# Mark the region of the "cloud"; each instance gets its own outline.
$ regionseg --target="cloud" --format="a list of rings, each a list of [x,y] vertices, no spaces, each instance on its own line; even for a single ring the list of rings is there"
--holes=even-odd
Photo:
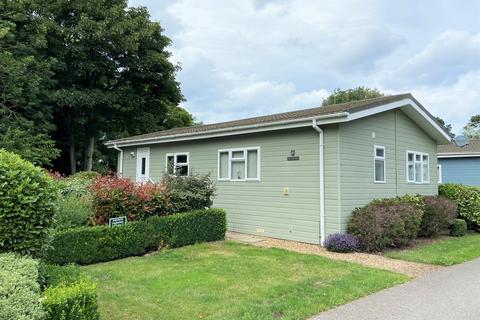
[[[468,119],[472,116],[480,113],[479,103],[480,99],[480,70],[474,72],[470,72],[459,77],[458,81],[451,85],[432,87],[425,86],[416,88],[412,91],[426,107],[431,113],[444,119],[447,123],[451,123],[453,127],[453,131],[458,134],[462,133],[463,126],[467,123]]]
[[[444,32],[434,39],[421,50],[403,63],[390,76],[395,81],[400,82],[406,85],[418,84],[419,83],[433,85],[442,85],[455,83],[464,74],[471,71],[480,70],[480,33],[471,33],[464,31],[449,30]]]
[[[427,2],[415,1],[388,2],[379,0],[318,1],[314,0],[212,0],[206,1],[184,0],[130,0],[129,5],[146,5],[154,18],[160,21],[166,33],[172,40],[172,61],[182,64],[182,71],[177,75],[186,98],[185,107],[200,120],[209,123],[320,105],[324,97],[335,88],[349,88],[361,85],[377,87],[388,93],[411,92],[435,114],[454,124],[458,132],[477,107],[480,64],[480,27],[477,16],[480,11],[480,2],[474,0],[462,2],[462,7],[454,0],[445,0],[434,6]]]

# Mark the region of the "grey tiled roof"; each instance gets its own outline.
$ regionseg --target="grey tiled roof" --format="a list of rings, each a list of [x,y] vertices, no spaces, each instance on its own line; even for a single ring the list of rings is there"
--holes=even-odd
[[[469,144],[463,147],[459,147],[453,143],[452,144],[444,145],[439,145],[437,149],[437,150],[439,154],[444,153],[480,153],[480,140],[478,139],[470,139]]]
[[[191,135],[206,133],[213,130],[234,128],[251,125],[262,124],[281,121],[312,118],[342,112],[347,112],[352,113],[408,98],[414,101],[435,121],[434,117],[425,109],[421,105],[411,94],[407,93],[376,98],[332,105],[300,110],[262,116],[232,121],[187,127],[184,127],[138,135],[116,140],[108,141],[107,144],[121,143],[139,139],[151,139],[184,134],[193,134]]]

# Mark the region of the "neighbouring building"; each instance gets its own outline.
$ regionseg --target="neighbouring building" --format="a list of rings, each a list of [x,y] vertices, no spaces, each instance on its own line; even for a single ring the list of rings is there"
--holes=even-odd
[[[480,186],[480,140],[476,140],[472,139],[466,146],[460,147],[452,143],[447,145],[438,145],[438,157],[439,183],[458,183],[476,186]]]

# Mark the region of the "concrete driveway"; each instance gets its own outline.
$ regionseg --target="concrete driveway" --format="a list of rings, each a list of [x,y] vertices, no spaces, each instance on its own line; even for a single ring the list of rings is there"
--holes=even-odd
[[[480,259],[475,260],[429,273],[408,283],[388,289],[320,314],[312,319],[319,320],[378,320],[398,319],[405,320],[420,320],[433,319],[437,320],[470,319],[480,320]]]

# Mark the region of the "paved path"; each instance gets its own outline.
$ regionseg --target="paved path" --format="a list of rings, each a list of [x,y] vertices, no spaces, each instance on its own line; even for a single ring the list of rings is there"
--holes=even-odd
[[[437,320],[476,320],[480,319],[480,258],[466,263],[431,272],[406,284],[388,289],[320,314],[312,319],[319,320],[403,320],[424,320],[428,319]]]

